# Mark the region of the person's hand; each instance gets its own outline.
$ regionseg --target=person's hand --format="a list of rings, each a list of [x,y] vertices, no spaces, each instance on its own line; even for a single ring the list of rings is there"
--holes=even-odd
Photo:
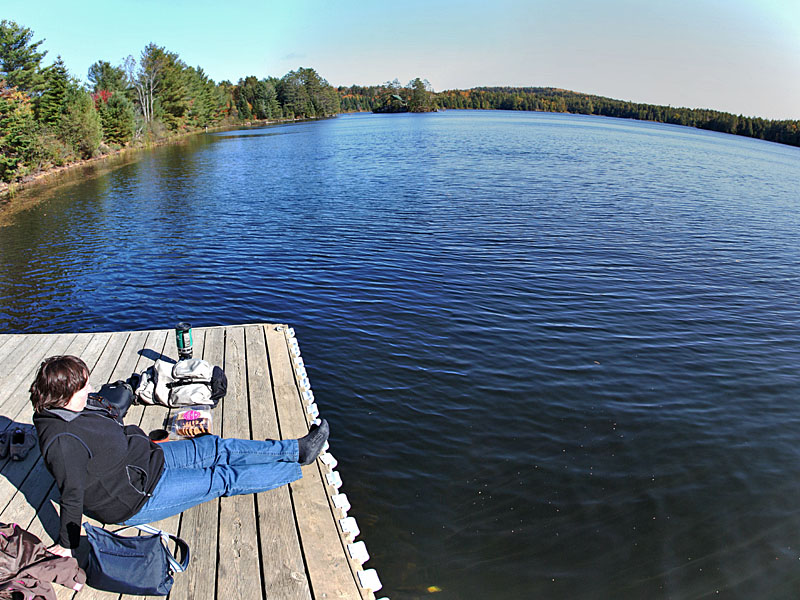
[[[59,556],[66,557],[72,557],[72,551],[59,545],[56,543],[47,548],[48,551]]]

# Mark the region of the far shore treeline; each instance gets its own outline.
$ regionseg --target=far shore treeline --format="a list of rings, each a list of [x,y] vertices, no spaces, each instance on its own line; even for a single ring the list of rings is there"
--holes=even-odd
[[[152,145],[176,136],[215,127],[231,127],[248,123],[330,117],[342,112],[426,112],[439,109],[492,109],[564,112],[649,120],[701,128],[800,146],[800,121],[774,121],[703,109],[691,109],[633,103],[553,88],[484,87],[435,93],[427,81],[416,78],[403,87],[397,79],[378,86],[333,87],[312,68],[299,68],[279,78],[246,76],[234,84],[229,81],[213,82],[200,67],[189,67],[177,54],[151,42],[135,57],[129,56],[118,65],[100,59],[89,68],[85,84],[67,70],[59,55],[50,66],[41,66],[46,52],[38,49],[44,40],[35,41],[31,29],[5,19],[0,23],[0,182],[12,183],[58,167],[132,147]]]
[[[555,112],[605,116],[653,121],[693,127],[749,137],[796,146],[800,146],[800,120],[770,120],[705,109],[694,109],[636,103],[548,87],[477,87],[467,90],[449,90],[432,94],[432,102],[436,109],[490,109]],[[379,86],[355,86],[338,88],[342,112],[360,111],[393,112],[381,109],[386,105],[387,90],[391,85],[397,85],[397,81]],[[404,90],[406,99],[413,94],[413,81]]]

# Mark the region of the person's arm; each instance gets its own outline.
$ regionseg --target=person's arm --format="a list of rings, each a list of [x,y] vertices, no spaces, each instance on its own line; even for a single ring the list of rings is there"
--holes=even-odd
[[[85,486],[89,457],[89,451],[78,439],[70,435],[60,435],[51,445],[47,451],[46,461],[57,484],[61,494],[60,505],[60,517],[61,525],[57,544],[50,548],[51,552],[62,555],[60,550],[67,550],[76,548],[79,543],[83,510]]]

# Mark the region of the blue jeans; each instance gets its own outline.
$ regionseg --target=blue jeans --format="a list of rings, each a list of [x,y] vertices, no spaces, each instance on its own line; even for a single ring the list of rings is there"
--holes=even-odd
[[[124,525],[135,525],[154,522],[182,512],[191,507],[219,497],[255,493],[279,487],[302,477],[301,468],[298,462],[298,444],[296,439],[259,441],[223,438],[211,434],[197,438],[161,443],[165,460],[164,470],[151,496],[137,514],[125,521]]]

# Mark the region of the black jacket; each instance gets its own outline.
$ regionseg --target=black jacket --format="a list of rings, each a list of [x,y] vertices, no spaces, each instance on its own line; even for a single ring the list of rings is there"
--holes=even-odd
[[[78,413],[64,409],[49,409],[35,414],[33,420],[37,430],[41,452],[48,469],[55,479],[61,494],[61,524],[59,544],[68,548],[75,548],[79,542],[82,513],[105,523],[119,523],[135,515],[150,496],[162,474],[164,465],[163,451],[138,427],[133,425],[125,426],[116,420],[104,409],[88,406]]]

